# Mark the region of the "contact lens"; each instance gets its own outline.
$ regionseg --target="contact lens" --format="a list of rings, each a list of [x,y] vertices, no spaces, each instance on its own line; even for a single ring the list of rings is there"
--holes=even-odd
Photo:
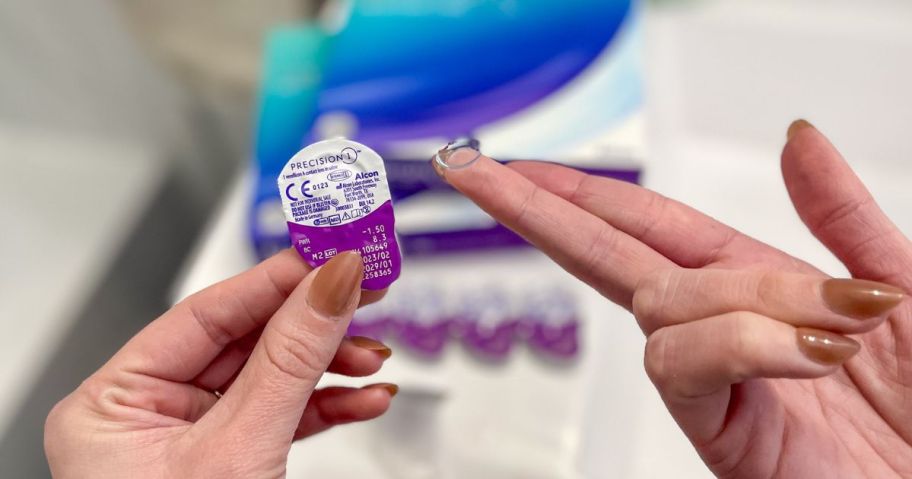
[[[479,149],[479,141],[473,138],[463,137],[450,142],[447,146],[438,151],[434,158],[435,163],[441,168],[449,170],[456,170],[468,167],[478,160],[481,156]]]

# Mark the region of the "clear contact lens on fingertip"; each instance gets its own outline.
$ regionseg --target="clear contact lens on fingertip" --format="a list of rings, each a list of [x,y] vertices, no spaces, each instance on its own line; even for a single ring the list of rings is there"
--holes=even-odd
[[[456,170],[468,167],[478,160],[481,156],[480,149],[480,144],[478,140],[470,137],[461,137],[449,143],[443,148],[437,152],[434,158],[435,163],[441,168],[451,170]]]

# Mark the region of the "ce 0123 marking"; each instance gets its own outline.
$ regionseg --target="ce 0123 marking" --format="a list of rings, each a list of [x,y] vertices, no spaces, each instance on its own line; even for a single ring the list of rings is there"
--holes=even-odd
[[[287,185],[285,189],[285,194],[288,199],[292,201],[298,201],[301,199],[292,194],[295,187],[297,183],[292,182]],[[305,180],[300,186],[299,190],[302,195],[307,198],[313,198],[313,195],[310,194],[310,189],[308,185],[311,183],[309,180]]]

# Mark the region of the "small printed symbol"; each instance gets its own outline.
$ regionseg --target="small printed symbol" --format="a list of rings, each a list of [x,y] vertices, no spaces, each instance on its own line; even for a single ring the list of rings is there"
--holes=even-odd
[[[339,202],[339,200],[337,199],[334,199],[330,200],[331,205],[336,206],[338,206]]]
[[[341,217],[342,221],[349,220],[353,217],[347,212]]]
[[[360,209],[362,210],[364,214],[366,214],[370,212],[370,207],[368,206],[364,206],[364,207]]]
[[[359,151],[354,149],[355,148],[348,147],[341,149],[340,155],[344,163],[348,164],[352,164],[356,162],[358,158]]]
[[[314,225],[319,226],[330,224],[330,223],[329,219],[325,218],[318,218],[314,220]]]
[[[341,218],[339,214],[331,215],[328,219],[330,225],[336,225],[341,223]]]
[[[351,212],[351,217],[354,218],[360,218],[363,214],[363,213],[360,209],[356,209]]]
[[[337,253],[337,249],[335,248],[331,248],[326,250],[325,249],[324,254],[325,258],[330,258],[336,255]]]
[[[295,183],[290,183],[285,189],[285,193],[287,198],[292,201],[298,201],[299,199],[291,194],[291,190],[295,185]]]
[[[313,195],[310,195],[308,185],[312,182],[308,181],[304,181],[301,186],[301,192],[305,197],[309,198],[313,198]]]

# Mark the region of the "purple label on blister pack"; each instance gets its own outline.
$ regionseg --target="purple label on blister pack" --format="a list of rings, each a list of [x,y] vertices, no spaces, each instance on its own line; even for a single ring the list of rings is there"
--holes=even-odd
[[[292,244],[303,258],[316,268],[343,251],[358,250],[364,262],[364,289],[378,290],[387,287],[400,275],[401,256],[394,231],[394,217],[391,197],[382,158],[367,146],[342,138],[315,143],[304,148],[287,163],[278,178],[278,186]]]
[[[314,266],[318,266],[324,263],[340,252],[358,249],[364,262],[364,280],[361,288],[372,290],[382,289],[388,286],[399,277],[401,258],[395,235],[386,228],[394,222],[391,200],[386,202],[368,215],[349,223],[336,226],[314,227],[287,222],[293,246],[306,261]]]

